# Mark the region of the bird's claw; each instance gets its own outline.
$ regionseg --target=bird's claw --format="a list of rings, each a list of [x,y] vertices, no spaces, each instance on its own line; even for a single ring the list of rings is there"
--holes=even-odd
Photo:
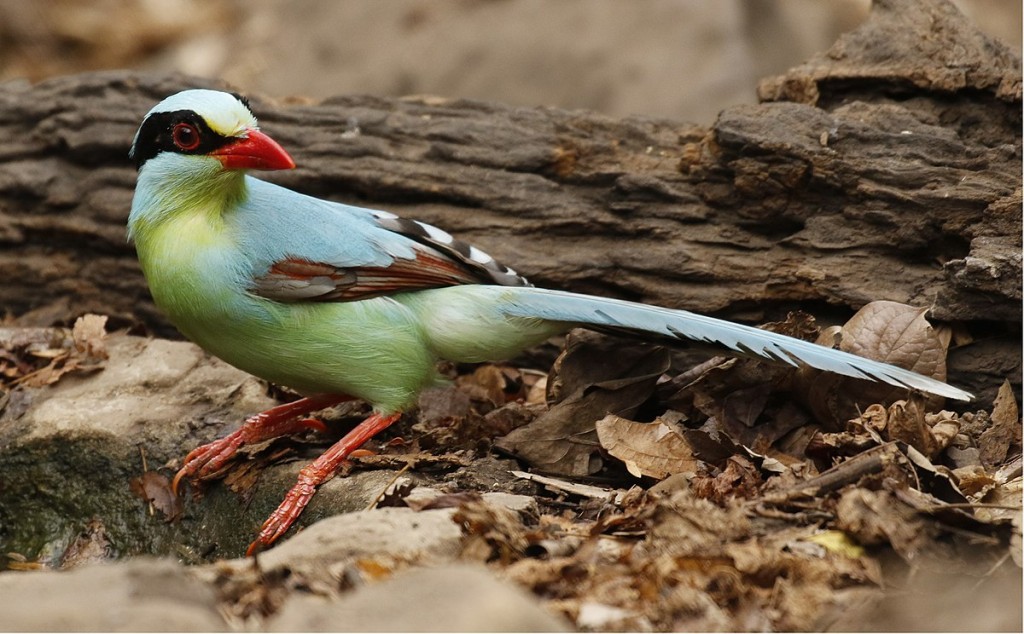
[[[289,491],[280,505],[268,518],[262,526],[259,535],[249,546],[246,552],[246,556],[252,556],[268,547],[285,534],[302,512],[313,496],[318,485],[329,479],[329,474],[324,474],[315,469],[312,465],[308,465],[300,471],[299,480]]]
[[[242,446],[267,439],[308,430],[320,432],[327,431],[324,423],[316,419],[306,418],[278,422],[268,425],[266,420],[257,415],[249,419],[238,429],[228,435],[196,448],[185,457],[183,465],[172,480],[172,491],[178,496],[181,481],[186,478],[195,483],[214,477],[236,454]]]
[[[172,491],[178,496],[181,481],[186,478],[192,481],[197,482],[210,477],[218,471],[233,457],[244,441],[243,427],[224,437],[198,447],[190,452],[184,460],[183,465],[176,474],[172,482]]]

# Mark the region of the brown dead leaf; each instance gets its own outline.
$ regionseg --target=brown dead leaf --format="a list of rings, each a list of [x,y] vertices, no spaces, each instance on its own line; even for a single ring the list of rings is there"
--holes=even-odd
[[[541,404],[546,405],[547,399],[547,383],[548,379],[547,374],[542,374],[534,370],[527,370],[522,370],[525,389],[526,387],[525,403],[530,405]]]
[[[691,488],[695,496],[724,504],[735,499],[749,499],[754,497],[759,493],[762,482],[760,471],[749,458],[741,455],[736,455],[729,458],[724,469],[711,476],[701,474],[694,477],[691,481]]]
[[[889,543],[900,556],[907,561],[913,561],[915,557],[934,537],[928,523],[913,509],[897,500],[893,494],[887,491],[876,491],[864,488],[850,488],[843,493],[836,507],[835,527],[849,534],[865,547]]]
[[[59,561],[58,569],[65,570],[89,564],[95,564],[112,559],[114,555],[111,542],[106,531],[105,525],[98,518],[94,518],[85,524],[83,529],[71,542],[62,554]]]
[[[107,320],[106,316],[86,315],[77,320],[73,331],[62,328],[42,329],[23,329],[28,332],[19,333],[13,329],[5,329],[0,335],[0,348],[4,349],[0,357],[0,379],[7,379],[11,385],[20,385],[26,387],[41,387],[52,384],[71,371],[88,372],[100,369],[107,356],[103,340],[105,336],[104,325]]]
[[[416,488],[416,484],[411,481],[397,482],[395,486],[387,489],[373,508],[402,507],[409,507],[407,499],[410,494]]]
[[[659,400],[668,407],[681,413],[686,418],[688,427],[696,427],[704,422],[702,429],[727,433],[734,441],[764,454],[778,441],[794,430],[811,422],[805,410],[797,405],[785,394],[795,375],[796,368],[762,363],[758,360],[746,358],[726,361],[719,359],[703,363],[658,385]],[[812,317],[800,312],[791,312],[784,321],[767,323],[761,327],[766,330],[804,339],[817,334],[818,328]]]
[[[460,525],[466,538],[463,544],[462,556],[467,559],[490,562],[497,561],[505,565],[522,558],[528,545],[527,532],[518,513],[508,508],[490,505],[481,499],[470,499],[462,504],[452,517],[453,521]]]
[[[738,504],[722,507],[687,490],[681,490],[664,499],[653,499],[645,512],[645,516],[650,516],[649,547],[653,552],[661,552],[677,557],[693,557],[708,558],[724,555],[724,544],[750,536],[751,522],[745,511]]]
[[[959,417],[956,413],[945,410],[935,413],[926,413],[924,417],[925,423],[929,428],[937,446],[943,450],[949,446],[958,434],[961,425]]]
[[[981,461],[984,466],[991,469],[1001,464],[1007,455],[1011,444],[1019,442],[1020,426],[1019,411],[1013,391],[1009,381],[1004,381],[999,390],[994,402],[990,418],[990,426],[981,433],[978,440]]]
[[[1022,506],[1022,489],[1024,489],[1024,481],[1019,477],[996,486],[981,499],[984,504],[991,506],[976,509],[975,514],[980,520],[992,522],[999,521],[1010,521],[1014,526],[1013,536],[1019,541],[1016,546],[1017,552],[1013,553],[1016,561],[1020,558],[1020,538]]]
[[[485,438],[490,438],[506,435],[513,430],[531,422],[548,408],[542,403],[534,403],[514,401],[487,413],[484,417],[486,428]]]
[[[843,326],[840,344],[841,350],[915,371],[920,374],[944,381],[946,377],[946,350],[940,337],[925,318],[926,308],[919,308],[891,301],[877,301],[866,305]]]
[[[949,338],[941,336],[925,318],[926,309],[889,301],[877,301],[868,304],[855,314],[839,331],[829,330],[823,332],[818,343],[871,359],[898,366],[943,381],[946,377],[946,347]],[[802,398],[821,422],[835,426],[872,403],[889,403],[897,398],[906,398],[907,390],[895,386],[802,368],[797,383]],[[929,402],[938,405],[942,399],[929,396]]]
[[[957,486],[956,479],[951,470],[943,465],[937,465],[914,447],[897,443],[897,447],[902,451],[913,468],[916,481],[914,486],[896,491],[898,496],[908,491],[913,495],[926,495],[935,500],[936,504],[946,503],[961,504],[966,504],[968,500]]]
[[[129,483],[133,494],[152,505],[153,509],[159,511],[167,521],[173,521],[180,517],[183,509],[181,499],[172,491],[170,479],[156,471],[145,471],[141,476],[131,479]]]
[[[943,410],[937,413],[926,413],[921,399],[915,396],[907,400],[898,400],[886,408],[879,404],[870,405],[859,417],[848,421],[847,426],[851,433],[863,436],[865,432],[878,441],[888,440],[901,441],[915,448],[931,459],[942,453],[954,441],[962,425],[959,416],[953,412]],[[841,436],[835,433],[830,436]]]
[[[996,480],[979,465],[972,465],[954,469],[953,474],[956,479],[958,488],[967,496],[975,500],[980,500],[990,491],[996,486]]]
[[[928,425],[921,402],[912,397],[909,401],[898,400],[887,409],[888,420],[886,430],[889,439],[902,441],[917,449],[929,458],[934,458],[942,452],[952,439],[959,427],[954,414],[947,412],[952,418],[937,419],[941,424],[938,432]]]
[[[87,314],[77,318],[72,330],[72,336],[77,350],[84,356],[83,364],[96,363],[109,357],[105,344],[106,333],[105,328],[108,317],[94,314]]]
[[[4,554],[5,559],[3,563],[5,570],[25,572],[45,570],[52,568],[52,562],[48,557],[44,557],[34,560],[30,560],[25,556],[20,553],[12,552],[8,552]]]
[[[637,477],[649,476],[660,480],[670,475],[680,473],[696,473],[698,466],[698,462],[685,438],[680,434],[679,430],[658,419],[651,423],[640,423],[610,414],[596,423],[596,430],[600,444],[613,456],[623,461],[630,473]]]
[[[459,376],[456,380],[456,385],[468,394],[471,399],[488,403],[496,407],[525,395],[523,378],[518,370],[512,367],[493,364],[485,364],[476,368],[472,374]]]
[[[556,393],[563,398],[529,424],[518,428],[495,442],[495,446],[548,473],[578,476],[589,475],[599,470],[602,464],[595,425],[596,421],[610,414],[628,417],[653,393],[657,379],[670,367],[670,355],[662,348],[642,345],[623,347],[621,343],[583,330],[580,335],[574,331],[566,340],[566,348],[556,365],[558,376],[548,382],[549,386],[557,385]]]

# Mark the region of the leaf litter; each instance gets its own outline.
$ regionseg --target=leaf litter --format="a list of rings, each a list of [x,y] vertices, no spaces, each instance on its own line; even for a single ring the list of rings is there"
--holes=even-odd
[[[498,507],[459,487],[427,504],[458,508],[455,517],[465,535],[461,558],[482,563],[527,589],[582,630],[611,631],[885,629],[870,607],[897,595],[922,605],[920,623],[931,623],[948,599],[940,579],[957,592],[1004,593],[1008,611],[1020,610],[1020,594],[1009,580],[1020,577],[1021,519],[1020,419],[1013,390],[1006,382],[991,409],[960,413],[941,409],[941,400],[808,370],[771,367],[753,360],[715,358],[693,367],[673,368],[671,353],[661,348],[629,345],[588,332],[573,332],[548,376],[497,364],[451,369],[454,385],[423,394],[415,429],[420,451],[474,456],[493,449],[516,458],[527,470],[511,470],[520,481],[532,484],[541,512],[536,516]],[[811,317],[796,313],[768,328],[904,366],[943,380],[949,336],[930,327],[921,310],[888,301],[867,306],[844,326],[821,333]],[[387,504],[429,508],[413,499],[408,488],[387,498]],[[1006,620],[978,614],[978,625]],[[450,466],[454,471],[473,470],[473,462]],[[478,482],[479,491],[492,489],[496,483]]]
[[[404,461],[415,471],[439,458],[447,492],[427,502],[415,500],[415,484],[406,483],[381,496],[381,506],[453,507],[465,536],[461,557],[483,563],[527,589],[582,630],[616,631],[880,629],[870,607],[896,594],[929,599],[922,620],[940,612],[945,599],[940,586],[920,590],[919,578],[973,579],[969,592],[987,593],[1010,587],[1008,609],[1019,611],[1020,597],[1005,580],[1020,576],[1021,520],[1020,420],[1013,389],[1006,382],[991,409],[959,413],[941,409],[941,401],[872,383],[808,370],[773,367],[753,360],[714,358],[692,367],[673,368],[671,352],[575,330],[547,376],[502,364],[447,369],[453,385],[424,392],[409,443],[388,434],[371,442],[371,455],[353,460],[352,469]],[[889,302],[868,304],[844,326],[821,332],[811,317],[798,313],[766,327],[944,378],[948,336],[930,327],[922,310]],[[512,456],[530,471],[510,470],[519,481],[533,485],[541,514],[520,513],[488,503],[472,490],[491,491],[498,483],[454,477],[475,470],[473,458],[493,450]],[[386,577],[395,567],[386,556],[379,561]]]
[[[490,526],[480,519],[468,533],[490,535],[489,550],[478,540],[471,554],[529,588],[583,629],[651,631],[702,630],[812,630],[852,626],[847,619],[850,605],[868,606],[896,593],[917,596],[919,576],[975,580],[970,592],[1004,592],[1009,613],[1020,612],[1019,584],[1004,582],[1020,576],[1021,426],[1014,392],[1007,381],[990,409],[959,413],[941,409],[941,400],[867,382],[808,370],[780,369],[744,359],[715,359],[681,371],[658,365],[656,353],[644,349],[621,361],[596,335],[570,339],[547,380],[551,409],[494,444],[531,466],[529,477],[543,486],[538,495],[558,502],[540,522],[559,517],[590,535],[565,554],[538,559],[527,555],[537,527],[524,523],[516,534],[506,519],[497,531],[509,541],[499,547]],[[867,305],[844,326],[821,334],[810,317],[798,313],[768,328],[899,365],[945,381],[948,333],[931,327],[922,310],[889,301]],[[922,624],[942,610],[943,593],[930,585]],[[860,627],[885,627],[866,610]],[[595,409],[581,400],[595,392],[605,397]],[[554,477],[592,488],[575,491]],[[978,624],[1006,621],[978,614]],[[628,385],[621,398],[608,397]]]
[[[0,328],[0,389],[8,391],[16,387],[38,388],[55,383],[69,373],[87,373],[100,370],[108,356],[104,342],[107,316],[88,314],[78,318],[71,329],[63,328]]]
[[[548,607],[585,630],[621,631],[885,629],[872,607],[898,595],[922,606],[922,624],[941,612],[950,592],[1006,595],[1006,610],[1020,613],[1021,517],[1021,429],[1017,399],[1008,381],[988,409],[960,412],[941,410],[941,402],[866,382],[800,369],[773,367],[753,360],[714,358],[692,367],[675,367],[671,351],[574,331],[549,374],[502,364],[447,368],[452,385],[423,393],[418,413],[374,440],[346,469],[405,467],[435,483],[442,494],[426,502],[415,500],[416,484],[406,481],[381,495],[377,505],[457,509],[455,518],[465,534],[461,558],[482,563],[533,592]],[[948,334],[931,328],[920,309],[880,301],[867,306],[842,327],[821,332],[811,317],[797,312],[767,328],[905,366],[944,380]],[[90,371],[103,364],[102,323],[91,320],[70,332],[25,334],[0,356],[3,385],[53,382],[71,371]],[[226,610],[238,615],[271,614],[291,592],[339,593],[353,585],[314,586],[297,570],[288,582],[257,574],[247,580],[227,575],[221,581]],[[343,409],[327,414],[329,432],[252,447],[222,474],[242,496],[252,489],[264,464],[308,454],[340,432],[338,423],[362,412]],[[519,491],[530,486],[541,512],[518,512],[486,502],[478,493],[502,488]],[[177,514],[157,473],[147,472],[132,486],[166,515]],[[492,481],[472,474],[492,450],[514,457],[522,468]],[[359,560],[359,578],[386,578],[399,568],[387,556]],[[1006,621],[978,614],[978,624]]]

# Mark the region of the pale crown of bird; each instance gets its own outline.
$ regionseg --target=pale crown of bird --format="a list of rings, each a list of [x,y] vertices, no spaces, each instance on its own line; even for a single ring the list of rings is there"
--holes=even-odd
[[[191,89],[174,94],[155,105],[146,115],[146,119],[155,114],[182,111],[192,111],[201,116],[212,131],[226,137],[239,136],[248,129],[258,129],[257,120],[244,100],[233,93],[204,89]],[[133,148],[138,143],[139,133],[137,132],[133,141]]]

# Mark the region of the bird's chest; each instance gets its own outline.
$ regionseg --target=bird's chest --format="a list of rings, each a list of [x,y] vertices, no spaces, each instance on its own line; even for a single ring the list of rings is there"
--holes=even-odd
[[[204,213],[155,227],[144,240],[136,241],[139,259],[155,302],[168,316],[173,323],[188,334],[200,326],[234,318],[245,296],[243,277],[244,263],[224,228]]]

